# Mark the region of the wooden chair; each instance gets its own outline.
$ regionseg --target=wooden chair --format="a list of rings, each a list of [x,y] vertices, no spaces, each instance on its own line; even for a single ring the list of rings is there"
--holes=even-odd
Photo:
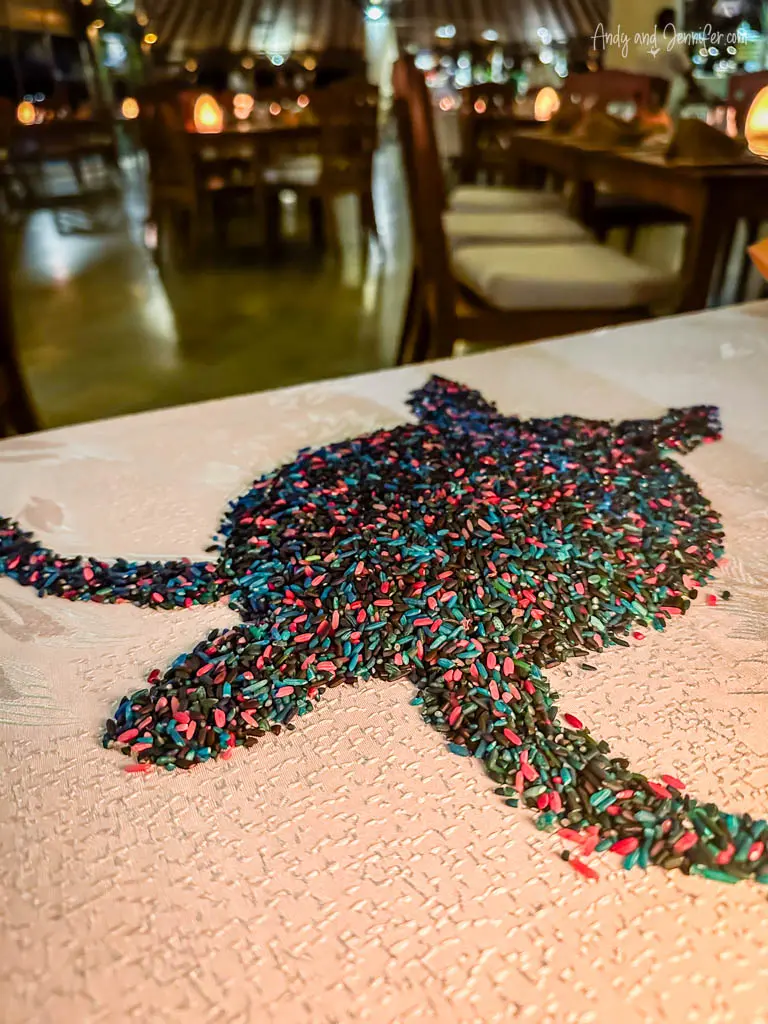
[[[493,213],[506,214],[545,209],[564,210],[566,205],[562,196],[556,192],[545,190],[539,182],[536,187],[512,187],[507,184],[477,184],[472,181],[466,181],[447,193],[445,182],[441,183],[441,200],[446,208],[459,213]],[[510,102],[509,87],[499,86],[505,104]],[[487,99],[491,94],[488,87],[481,87],[485,90],[481,95]],[[474,171],[468,170],[463,176],[468,179],[472,177]],[[506,180],[510,172],[505,168],[502,177]],[[464,90],[471,96],[476,94],[476,90]],[[498,121],[503,124],[503,115],[499,115]],[[515,121],[515,130],[522,126]],[[470,155],[470,166],[473,159]],[[403,135],[401,130],[401,143]]]
[[[210,243],[223,247],[231,210],[236,199],[252,200],[256,178],[254,167],[254,147],[245,136],[240,146],[243,152],[230,152],[228,148],[221,149],[219,136],[202,137],[190,135],[186,128],[184,117],[185,106],[191,106],[194,98],[165,87],[151,92],[140,99],[140,127],[143,144],[149,158],[149,221],[155,224],[158,232],[157,255],[161,269],[170,261],[180,266],[196,262]]]
[[[566,97],[586,109],[605,110],[613,102],[634,103],[645,106],[655,99],[663,102],[669,87],[667,79],[647,74],[615,70],[602,69],[597,71],[571,74],[566,79],[563,91]]]
[[[634,103],[638,108],[647,106],[654,101],[662,103],[668,91],[668,83],[665,79],[647,74],[603,69],[595,72],[569,74],[562,91],[563,105],[557,117],[562,116],[564,130],[574,132],[594,143],[604,142],[605,146],[629,144],[638,135],[631,124],[624,128],[617,122],[611,139],[610,123],[617,121],[606,112],[613,102]],[[662,201],[651,203],[616,194],[598,193],[591,215],[589,224],[599,241],[605,241],[611,232],[618,229],[624,232],[624,250],[628,255],[634,250],[638,234],[643,228],[684,223],[686,218],[664,206]],[[574,111],[581,109],[581,116],[574,121]]]
[[[157,234],[156,255],[162,270],[169,261],[176,263],[194,262],[200,253],[205,232],[203,223],[206,211],[198,188],[192,155],[178,109],[176,96],[166,88],[140,96],[140,134],[149,164],[149,200],[148,221],[156,226]]]
[[[424,79],[409,59],[402,57],[394,67],[395,98],[408,116],[408,139],[404,146],[417,260],[416,295],[412,291],[409,322],[405,328],[397,361],[418,361],[428,356],[449,357],[457,340],[499,344],[517,343],[639,319],[649,315],[649,304],[668,291],[666,275],[641,266],[627,257],[591,242],[578,245],[548,244],[472,246],[454,253],[451,261],[443,228],[441,198],[444,194],[430,104]]]
[[[9,151],[9,157],[17,185],[16,194],[17,207],[24,211],[47,209],[56,212],[72,208],[92,209],[107,199],[113,199],[121,193],[122,181],[115,124],[109,115],[102,114],[85,120],[71,118],[50,120],[31,126],[20,126],[13,120]],[[52,184],[50,172],[63,166],[68,166],[74,186],[62,190],[61,185],[67,183],[66,176]]]
[[[361,50],[327,49],[317,56],[314,85],[319,90],[324,90],[340,84],[345,80],[351,77],[360,78],[366,74],[366,61]]]
[[[314,105],[321,129],[320,142],[322,168],[319,189],[326,202],[333,202],[337,196],[352,193],[359,197],[362,228],[378,236],[372,190],[373,163],[378,141],[379,90],[363,76],[350,76],[314,93]]]
[[[372,190],[373,162],[378,140],[378,89],[361,76],[348,76],[326,88],[305,93],[310,105],[306,109],[314,114],[317,124],[317,133],[282,133],[273,137],[266,131],[260,141],[263,176],[270,191],[269,207],[274,218],[274,197],[282,188],[289,188],[305,196],[309,204],[313,235],[318,242],[325,242],[329,234],[334,245],[338,240],[335,225],[335,202],[341,195],[354,194],[359,198],[361,226],[376,237],[377,231]]]
[[[15,434],[29,433],[40,429],[39,421],[30,397],[18,362],[16,350],[8,247],[6,238],[0,221],[0,437]]]
[[[324,214],[319,194],[319,184],[322,172],[322,162],[320,154],[320,129],[307,132],[301,130],[258,133],[254,158],[257,179],[256,192],[259,201],[263,203],[266,222],[266,238],[268,251],[276,257],[282,245],[281,226],[281,192],[291,190],[308,205],[312,237],[317,246],[321,247],[325,240]]]
[[[12,161],[10,161],[13,132],[15,125],[15,113],[13,105],[9,99],[0,97],[0,202],[3,206],[0,210],[0,216],[7,217],[18,208],[21,185],[16,178]]]
[[[509,135],[523,127],[529,127],[536,123],[521,119],[514,114],[517,97],[517,86],[513,83],[488,83],[480,85],[473,85],[461,90],[460,94],[462,103],[460,113],[462,155],[460,162],[460,180],[464,183],[475,183],[483,175],[489,183],[509,184],[507,151]]]

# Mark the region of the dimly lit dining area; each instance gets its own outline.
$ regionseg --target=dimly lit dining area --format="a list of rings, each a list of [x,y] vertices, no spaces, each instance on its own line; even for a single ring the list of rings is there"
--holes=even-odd
[[[0,731],[1,1015],[4,1024],[96,1024],[145,1020],[293,1024],[610,1024],[759,1024],[767,1019],[768,747],[768,6],[757,0],[390,0],[0,0]]]
[[[5,289],[13,312],[7,371],[28,396],[30,424],[52,426],[361,372],[494,345],[512,344],[668,313],[690,311],[760,296],[763,281],[747,254],[764,221],[766,164],[744,138],[749,107],[768,78],[753,67],[763,45],[743,17],[716,21],[716,37],[737,40],[714,60],[681,21],[674,49],[683,71],[672,80],[667,76],[670,31],[658,29],[655,58],[621,29],[629,15],[579,0],[538,8],[534,2],[360,4],[345,0],[213,4],[191,2],[27,4],[13,0],[3,32],[3,217]]]

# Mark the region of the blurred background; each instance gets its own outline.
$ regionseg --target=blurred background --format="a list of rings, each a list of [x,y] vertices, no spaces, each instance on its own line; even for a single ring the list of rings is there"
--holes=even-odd
[[[8,430],[36,429],[375,369],[485,343],[482,331],[443,330],[438,323],[447,288],[427,265],[452,225],[426,217],[432,196],[460,187],[472,201],[505,194],[556,196],[560,220],[547,229],[577,260],[575,220],[604,246],[668,278],[683,274],[682,298],[647,304],[652,314],[759,295],[760,279],[744,261],[744,245],[762,236],[762,210],[733,206],[733,216],[705,238],[721,254],[705,285],[689,276],[704,271],[685,262],[716,218],[697,197],[768,186],[763,163],[746,153],[747,112],[767,80],[766,5],[756,0],[704,0],[668,7],[642,0],[390,0],[0,0],[0,223],[2,227],[2,340]],[[629,156],[620,182],[590,181],[603,205],[587,219],[571,174],[549,156],[526,168],[521,140],[569,133],[594,150],[634,153],[635,166],[666,164],[691,191],[678,201],[662,182],[634,186]],[[412,125],[420,119],[416,86],[398,88],[393,69],[400,56],[424,81],[438,164],[425,174],[432,150]],[[546,219],[511,224],[503,239],[518,245],[538,238]],[[574,324],[564,319],[517,337],[489,330],[489,344],[566,331]],[[461,237],[487,246],[489,226],[475,223]],[[499,300],[482,293],[474,295],[485,312]],[[564,286],[552,270],[554,290]]]

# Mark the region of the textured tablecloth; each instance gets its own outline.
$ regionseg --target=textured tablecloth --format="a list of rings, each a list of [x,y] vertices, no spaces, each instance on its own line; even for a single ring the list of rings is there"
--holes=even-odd
[[[6,1024],[154,1021],[406,1024],[415,1021],[486,1024],[514,1019],[553,1022],[768,1021],[768,889],[753,883],[730,886],[656,869],[626,872],[612,853],[594,857],[600,881],[586,882],[558,857],[562,841],[535,830],[530,811],[505,808],[478,763],[453,757],[411,704],[411,685],[375,683],[329,696],[293,733],[188,772],[127,775],[123,756],[100,747],[101,726],[119,698],[215,627],[238,621],[226,606],[175,613],[42,600],[6,579],[0,581],[0,880],[2,908],[0,1019]],[[440,371],[481,389],[506,412],[624,418],[658,414],[668,405],[717,402],[722,408],[726,439],[685,457],[686,466],[725,517],[728,557],[716,587],[734,592],[730,603],[697,601],[688,615],[629,649],[611,648],[589,674],[570,662],[549,673],[563,710],[572,711],[642,770],[683,776],[692,791],[731,809],[766,815],[768,800],[768,303],[636,326],[453,361]],[[406,393],[425,379],[428,368],[411,368],[70,428],[0,443],[0,514],[14,515],[60,552],[140,557],[201,556],[228,500],[295,450],[404,420]]]

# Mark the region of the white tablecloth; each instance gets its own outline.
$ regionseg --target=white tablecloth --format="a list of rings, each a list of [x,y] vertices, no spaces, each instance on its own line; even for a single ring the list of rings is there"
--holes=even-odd
[[[585,882],[557,856],[563,842],[535,830],[530,812],[505,808],[477,763],[453,757],[411,704],[409,683],[373,684],[330,697],[291,734],[186,773],[126,775],[124,758],[99,746],[102,725],[119,698],[210,630],[236,620],[225,605],[178,614],[45,600],[0,579],[0,887],[2,915],[0,1017],[7,1024],[137,1021],[317,1024],[439,1022],[482,1024],[518,1019],[539,1022],[768,1021],[768,889],[752,883],[728,886],[658,869],[624,872],[615,854],[596,856],[599,882]],[[625,418],[658,414],[668,405],[717,402],[722,408],[726,439],[689,455],[685,462],[724,517],[729,558],[716,588],[734,592],[730,603],[697,601],[690,614],[630,650],[610,649],[589,674],[568,663],[549,674],[561,702],[640,769],[683,776],[692,791],[730,809],[766,815],[768,803],[768,305],[752,305],[455,360],[440,371],[481,389],[507,412]],[[0,514],[16,516],[59,552],[104,556],[201,556],[228,499],[301,446],[329,441],[404,419],[404,397],[429,371],[415,367],[70,428],[0,443]]]

